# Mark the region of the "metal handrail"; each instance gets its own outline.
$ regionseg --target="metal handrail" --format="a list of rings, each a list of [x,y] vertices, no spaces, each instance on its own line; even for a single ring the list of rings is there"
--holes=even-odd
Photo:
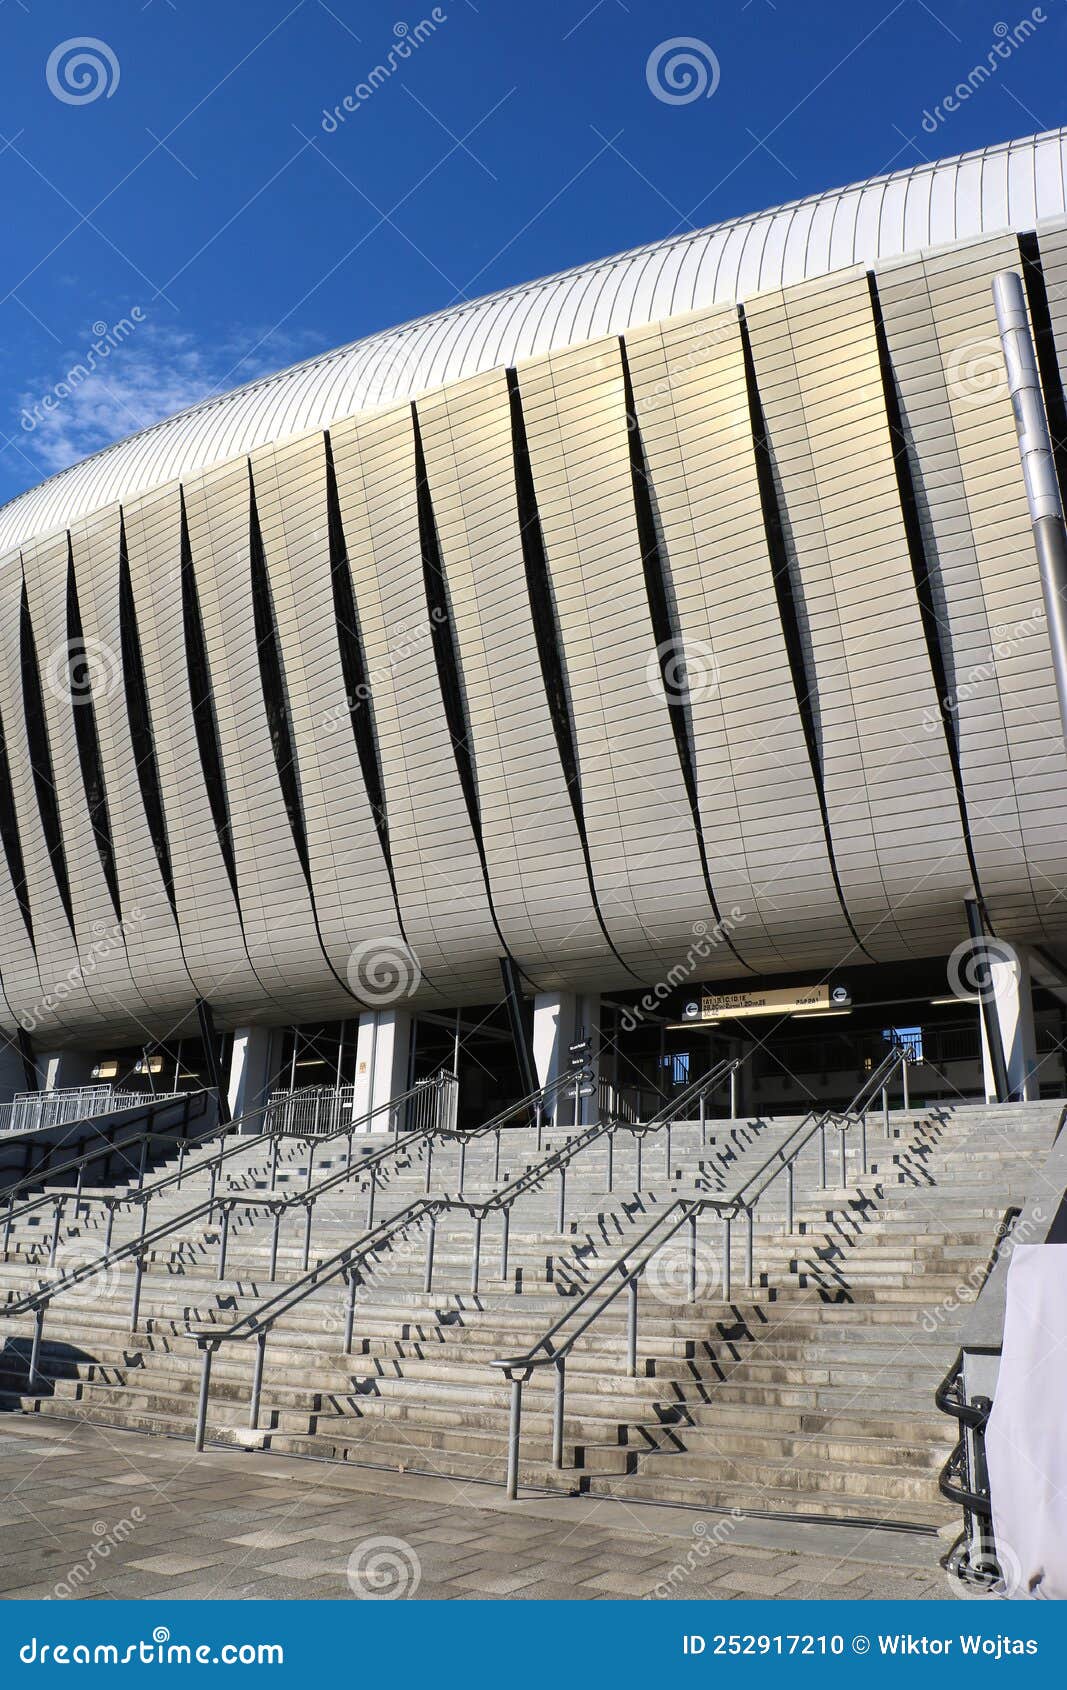
[[[829,1124],[841,1127],[842,1173],[845,1161],[845,1133],[853,1120],[861,1123],[863,1165],[867,1169],[866,1108],[878,1090],[884,1091],[897,1067],[907,1062],[907,1052],[896,1044],[860,1089],[846,1111],[826,1110],[811,1121],[812,1111],[773,1153],[727,1197],[706,1195],[677,1200],[657,1218],[548,1329],[536,1343],[520,1355],[495,1359],[492,1365],[501,1370],[511,1386],[506,1489],[509,1501],[517,1497],[521,1429],[522,1387],[536,1369],[551,1365],[557,1370],[553,1422],[553,1464],[562,1468],[566,1362],[575,1344],[624,1290],[628,1292],[628,1370],[631,1377],[637,1376],[637,1284],[653,1258],[686,1224],[690,1227],[689,1298],[696,1299],[697,1220],[708,1209],[718,1214],[724,1226],[723,1259],[725,1301],[731,1298],[731,1222],[741,1211],[747,1216],[746,1283],[753,1285],[753,1227],[756,1204],[783,1170],[787,1176],[787,1231],[793,1230],[796,1159],[816,1135],[820,1133],[820,1186],[826,1187],[825,1131]],[[632,1256],[654,1240],[637,1262]]]
[[[511,1211],[518,1199],[540,1186],[556,1171],[560,1176],[556,1231],[563,1233],[566,1222],[566,1170],[575,1159],[607,1135],[608,1145],[607,1186],[613,1190],[613,1143],[615,1131],[630,1129],[631,1124],[611,1116],[573,1134],[544,1158],[483,1199],[444,1195],[430,1198],[428,1172],[426,1192],[388,1220],[373,1227],[373,1190],[367,1218],[367,1233],[309,1270],[306,1242],[303,1277],[274,1293],[224,1330],[188,1331],[204,1354],[194,1442],[198,1452],[204,1448],[212,1355],[226,1342],[257,1338],[257,1352],[251,1393],[250,1430],[258,1425],[266,1340],[273,1323],[304,1301],[312,1291],[340,1276],[349,1276],[349,1298],[346,1319],[345,1354],[351,1353],[358,1268],[366,1258],[412,1226],[429,1220],[423,1294],[432,1292],[436,1225],[439,1214],[456,1210],[470,1213],[473,1225],[470,1295],[479,1295],[482,1233],[485,1218],[498,1211],[502,1216],[499,1279],[507,1280]],[[516,1108],[529,1108],[530,1098],[475,1128],[473,1136],[497,1135],[493,1179],[499,1178],[500,1132]],[[720,1061],[697,1083],[711,1091],[748,1058]],[[574,1075],[566,1075],[545,1087],[540,1095],[539,1126],[543,1118],[543,1106],[554,1094],[573,1086]],[[466,1136],[461,1134],[460,1190],[462,1194]],[[278,1221],[275,1222],[271,1272],[273,1278]]]
[[[183,1094],[177,1092],[165,1093],[124,1091],[107,1082],[93,1085],[16,1093],[11,1101],[0,1105],[0,1135],[36,1132],[54,1126],[68,1125],[103,1115],[138,1108],[150,1102],[170,1100]]]
[[[53,1166],[41,1166],[25,1174],[15,1183],[4,1188],[2,1196],[9,1200],[27,1188],[39,1186],[44,1179],[70,1172],[113,1154],[117,1154],[135,1144],[139,1145],[143,1139],[169,1138],[171,1133],[149,1130],[143,1133],[131,1135],[120,1144],[98,1143],[92,1149],[81,1152],[66,1162]],[[173,1103],[179,1099],[200,1100],[200,1113],[213,1093],[207,1088],[188,1092],[180,1092],[166,1098],[155,1093],[149,1102],[139,1104],[130,1109],[124,1107],[113,1112],[117,1117],[147,1113],[160,1104]],[[226,1132],[227,1128],[217,1126],[190,1143],[198,1143]],[[85,1123],[98,1120],[100,1116],[85,1116]],[[80,1121],[64,1123],[69,1126],[81,1125]],[[6,1145],[6,1141],[0,1138],[0,1145]]]

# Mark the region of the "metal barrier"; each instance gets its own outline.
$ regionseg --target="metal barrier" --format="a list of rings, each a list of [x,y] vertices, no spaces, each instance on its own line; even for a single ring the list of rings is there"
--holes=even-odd
[[[698,1219],[709,1210],[723,1222],[723,1300],[731,1300],[731,1224],[742,1212],[747,1219],[746,1284],[754,1284],[754,1218],[758,1201],[781,1174],[787,1181],[787,1231],[793,1230],[796,1164],[801,1151],[818,1135],[820,1147],[820,1187],[826,1189],[826,1132],[832,1125],[840,1128],[842,1184],[845,1171],[845,1134],[852,1125],[861,1129],[863,1170],[867,1170],[866,1114],[871,1101],[880,1091],[884,1099],[890,1078],[907,1063],[907,1052],[895,1046],[862,1086],[847,1111],[810,1112],[777,1149],[727,1196],[685,1198],[672,1204],[646,1229],[524,1354],[494,1361],[511,1385],[506,1491],[509,1501],[517,1498],[523,1386],[537,1369],[551,1365],[556,1373],[553,1425],[553,1464],[562,1468],[567,1358],[577,1342],[624,1291],[627,1297],[627,1371],[631,1378],[637,1374],[638,1283],[653,1259],[684,1227],[689,1231],[689,1301],[696,1300],[698,1272]]]
[[[122,1091],[107,1083],[85,1087],[39,1092],[17,1093],[11,1101],[0,1106],[0,1134],[41,1130],[123,1110],[129,1110],[158,1102],[162,1103],[184,1094],[179,1092],[163,1093]]]

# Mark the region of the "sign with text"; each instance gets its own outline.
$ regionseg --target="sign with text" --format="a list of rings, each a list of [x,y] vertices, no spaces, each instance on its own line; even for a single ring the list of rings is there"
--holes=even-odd
[[[726,1017],[745,1017],[811,1011],[828,1011],[850,1007],[851,998],[847,988],[824,983],[806,987],[792,987],[702,995],[698,1004],[694,1002],[686,1005],[686,1019],[699,1021],[720,1019]]]

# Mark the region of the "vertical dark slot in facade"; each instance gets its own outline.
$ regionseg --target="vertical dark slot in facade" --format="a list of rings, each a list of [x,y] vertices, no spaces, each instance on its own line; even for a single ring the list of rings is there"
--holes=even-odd
[[[122,919],[118,879],[92,690],[92,662],[85,645],[71,541],[68,533],[68,550],[66,595],[68,680],[79,761],[94,840],[112,905],[118,920]]]
[[[119,624],[125,700],[138,783],[150,836],[167,897],[177,919],[177,910],[169,845],[146,679],[140,643],[128,555],[124,517],[120,515],[119,570]]]
[[[1047,289],[1037,233],[1028,233],[1018,237],[1024,281],[1033,329],[1039,373],[1053,447],[1054,462],[1062,501],[1067,511],[1067,409]]]
[[[835,889],[847,925],[862,953],[868,955],[853,924],[843,892],[835,856],[824,785],[821,753],[811,700],[814,678],[807,673],[800,613],[795,598],[783,517],[779,502],[771,445],[760,395],[754,355],[744,306],[737,306],[751,430],[763,526],[786,651],[821,816],[827,854]]]
[[[952,693],[930,563],[925,546],[916,483],[901,398],[894,368],[875,273],[868,272],[867,278],[873,316],[882,388],[891,440],[899,500],[920,613],[955,790],[970,872],[980,900],[981,890],[967,812],[959,750],[957,720],[947,703]]]
[[[15,894],[31,945],[36,949],[23,853],[19,833],[5,729],[0,718],[0,837]]]
[[[666,702],[698,846],[703,878],[716,921],[721,917],[712,882],[701,821],[694,749],[691,734],[690,708],[684,675],[684,643],[673,615],[653,504],[653,497],[636,410],[631,374],[624,339],[618,338],[623,374],[633,500],[649,613],[660,666],[660,681]],[[739,962],[744,962],[725,933],[726,944]]]
[[[184,493],[180,490],[180,568],[184,642],[192,711],[201,767],[215,829],[238,914],[241,908],[229,812],[204,631],[195,578]]]
[[[450,604],[429,484],[417,408],[412,402],[411,410],[414,444],[418,524],[425,595],[430,621],[432,648],[457,771],[476,846],[494,928],[505,952],[509,950],[496,918],[481,825],[481,815],[459,659],[453,636]]]
[[[522,552],[535,641],[557,749],[581,847],[591,900],[603,935],[619,961],[626,968],[607,931],[595,885],[582,798],[576,740],[567,685],[563,644],[557,618],[535,489],[517,370],[508,368],[507,377],[511,422],[513,469]]]
[[[308,848],[295,746],[293,741],[287,694],[251,467],[249,462],[249,541],[251,585],[255,634],[262,690],[273,754],[291,833],[304,876],[313,899]]]
[[[374,820],[390,874],[392,870],[383,777],[379,761],[377,735],[360,626],[345,541],[331,440],[328,430],[325,435],[328,538],[332,591],[339,652],[350,720],[360,765]]]
[[[20,612],[20,659],[23,703],[32,774],[44,838],[60,897],[72,935],[76,939],[70,884],[63,842],[46,718],[40,671],[29,607],[27,587],[23,581]]]

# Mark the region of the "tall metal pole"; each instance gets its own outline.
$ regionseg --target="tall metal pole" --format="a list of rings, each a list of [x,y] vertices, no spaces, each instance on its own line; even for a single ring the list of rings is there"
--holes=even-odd
[[[1044,601],[1062,725],[1067,739],[1067,532],[1033,340],[1030,329],[1023,281],[1016,272],[1004,271],[993,277],[993,298],[1013,410]]]

